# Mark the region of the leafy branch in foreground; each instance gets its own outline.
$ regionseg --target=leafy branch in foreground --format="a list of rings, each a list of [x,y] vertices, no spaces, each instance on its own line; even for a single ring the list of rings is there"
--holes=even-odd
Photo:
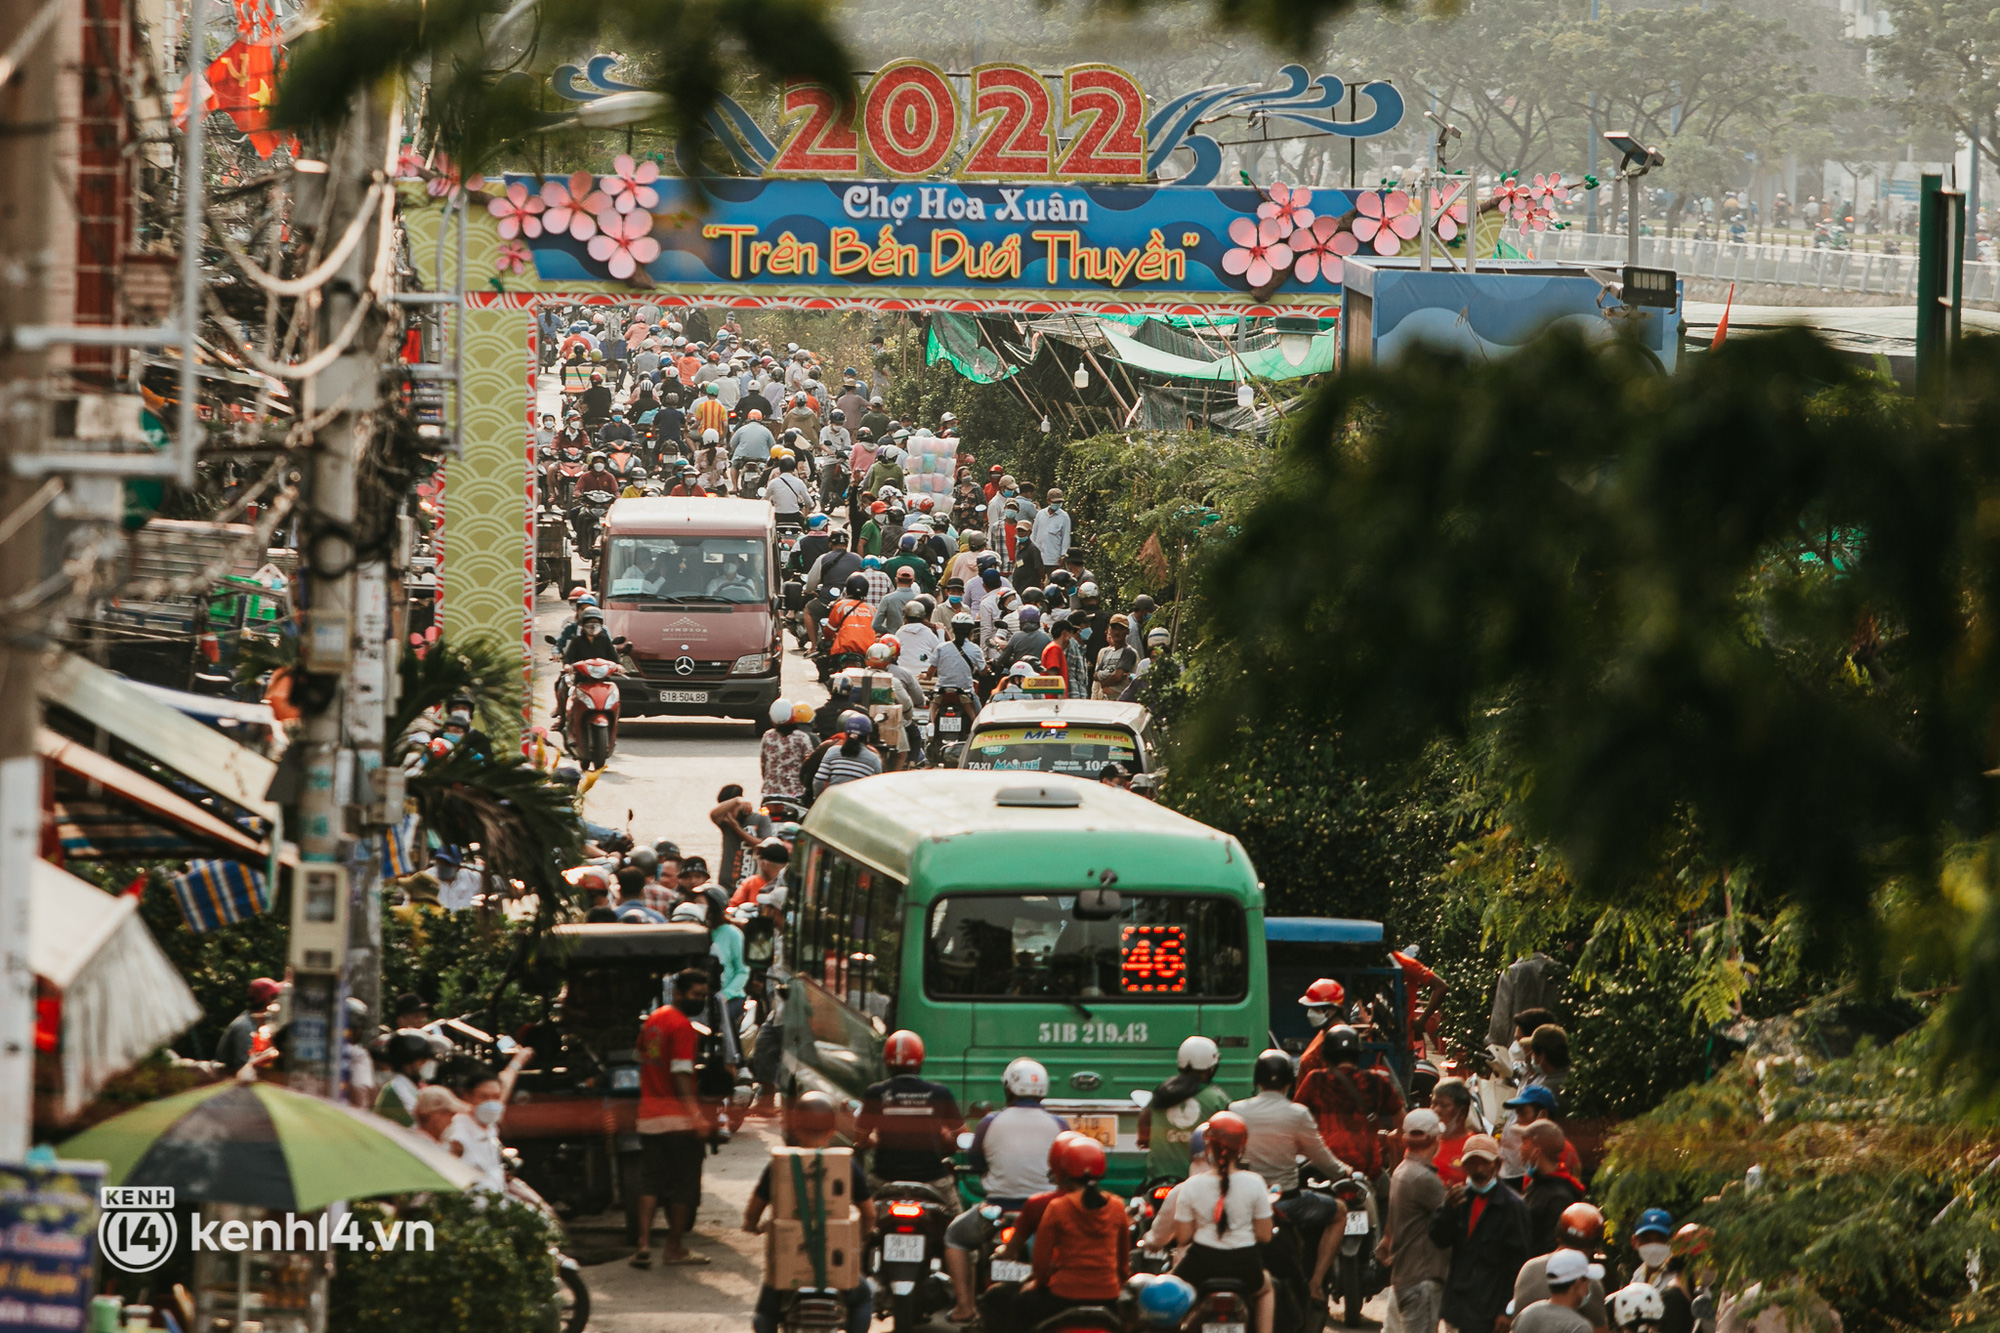
[[[2000,1030],[1978,1016],[2000,1011],[2000,913],[1986,887],[1952,900],[1940,890],[1945,860],[2000,834],[1993,784],[2000,677],[1995,571],[2000,558],[2000,354],[1975,341],[1957,371],[1951,422],[1855,373],[1806,332],[1733,340],[1676,377],[1659,376],[1634,349],[1553,335],[1498,365],[1425,352],[1330,383],[1289,443],[1285,468],[1211,571],[1209,641],[1236,656],[1241,687],[1214,701],[1202,721],[1210,739],[1286,715],[1340,731],[1360,756],[1412,756],[1438,737],[1494,736],[1524,836],[1549,845],[1587,902],[1671,898],[1657,876],[1679,830],[1692,820],[1707,864],[1755,878],[1768,915],[1798,926],[1823,959],[1840,947],[1883,966],[1883,893],[1893,883],[1907,915],[1987,915],[1958,1005],[1957,1041],[1989,1082],[2000,1081]]]
[[[593,51],[621,49],[648,88],[664,97],[654,121],[691,146],[733,72],[751,73],[774,82],[795,78],[821,82],[853,99],[852,62],[826,4],[811,0],[537,0],[531,14],[502,27],[497,22],[512,6],[504,0],[347,0],[327,7],[322,25],[292,43],[273,116],[280,127],[328,132],[345,122],[354,94],[395,74],[427,77],[425,143],[444,147],[467,172],[483,169],[501,149],[545,127],[537,91],[555,65]]]

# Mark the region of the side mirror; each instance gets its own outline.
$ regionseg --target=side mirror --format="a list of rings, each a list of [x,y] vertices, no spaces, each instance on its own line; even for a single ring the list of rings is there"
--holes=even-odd
[[[1148,1109],[1154,1093],[1150,1090],[1133,1090],[1129,1095],[1133,1103],[1142,1111]]]
[[[550,647],[558,646],[558,640],[553,636],[544,635],[545,641]]]
[[[956,1146],[961,1151],[969,1151],[974,1141],[974,1133],[967,1131],[961,1131],[956,1138]]]

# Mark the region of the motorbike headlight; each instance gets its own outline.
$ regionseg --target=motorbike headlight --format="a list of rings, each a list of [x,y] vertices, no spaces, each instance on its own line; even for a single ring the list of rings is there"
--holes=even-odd
[[[772,655],[767,652],[742,655],[732,665],[731,674],[759,674],[769,670]]]

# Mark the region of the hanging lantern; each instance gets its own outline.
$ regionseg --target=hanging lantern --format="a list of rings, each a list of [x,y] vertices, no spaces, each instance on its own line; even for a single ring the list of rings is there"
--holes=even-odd
[[[1239,408],[1248,409],[1253,407],[1255,399],[1255,391],[1248,381],[1239,381],[1236,387],[1236,403]]]
[[[1046,434],[1051,433],[1052,428],[1050,419],[1046,416],[1041,419],[1040,426],[1041,433]]]
[[[1087,388],[1090,382],[1088,372],[1080,362],[1073,376],[1074,387],[1080,390]]]

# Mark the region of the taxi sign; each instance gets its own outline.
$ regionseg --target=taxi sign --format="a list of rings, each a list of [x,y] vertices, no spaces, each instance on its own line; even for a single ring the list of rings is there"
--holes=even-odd
[[[1067,695],[1067,682],[1059,675],[1024,676],[1020,682],[1020,687],[1026,694],[1044,697],[1063,697]]]

